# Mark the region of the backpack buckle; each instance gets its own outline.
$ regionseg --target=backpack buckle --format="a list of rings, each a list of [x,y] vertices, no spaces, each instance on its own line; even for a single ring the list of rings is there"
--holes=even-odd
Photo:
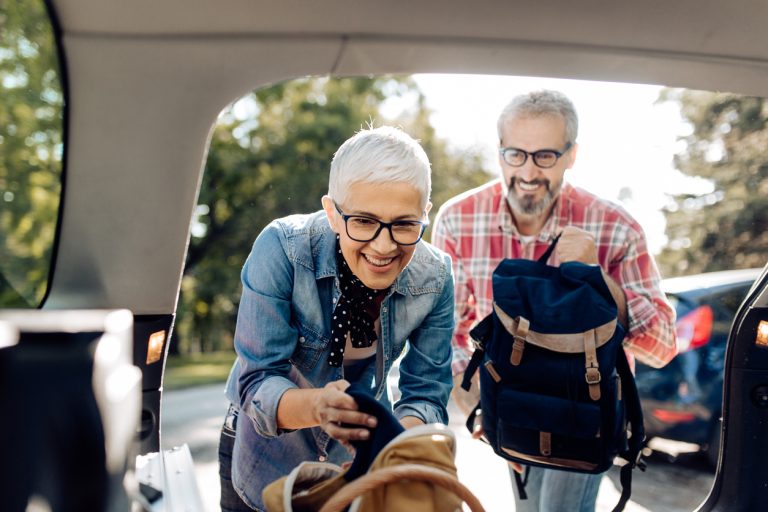
[[[587,367],[586,369],[585,378],[586,382],[591,385],[598,384],[601,382],[601,375],[597,367]]]
[[[601,394],[599,383],[601,382],[601,375],[599,371],[597,366],[586,366],[585,379],[588,385],[588,389],[590,397],[593,401],[599,401]]]
[[[514,366],[520,365],[525,346],[526,340],[525,338],[517,335],[513,335],[513,344],[512,349],[510,355],[510,363]]]

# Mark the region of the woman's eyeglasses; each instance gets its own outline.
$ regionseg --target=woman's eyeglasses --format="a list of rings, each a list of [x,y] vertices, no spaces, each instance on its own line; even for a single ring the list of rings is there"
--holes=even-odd
[[[349,238],[358,242],[369,242],[377,238],[384,228],[388,229],[391,237],[394,242],[400,245],[413,245],[419,242],[422,237],[428,223],[426,222],[411,220],[400,220],[387,223],[371,217],[356,215],[345,215],[334,201],[334,206],[344,221],[346,228],[346,232]]]

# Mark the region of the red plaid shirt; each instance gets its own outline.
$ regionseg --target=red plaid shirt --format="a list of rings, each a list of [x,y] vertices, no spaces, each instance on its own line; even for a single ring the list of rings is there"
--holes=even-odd
[[[523,237],[518,233],[506,204],[501,180],[496,180],[451,199],[442,206],[437,216],[432,235],[432,243],[452,256],[454,268],[456,328],[453,339],[454,353],[453,374],[464,372],[471,350],[467,334],[473,325],[492,311],[491,274],[503,258],[535,259],[543,254],[556,234],[569,224],[594,235],[600,267],[622,287],[626,297],[629,325],[625,346],[643,362],[655,367],[663,366],[676,355],[675,313],[659,287],[660,276],[654,261],[648,253],[644,232],[637,222],[621,207],[599,198],[583,190],[564,183],[551,216],[538,234],[532,237]],[[554,265],[559,265],[556,254],[548,262]]]

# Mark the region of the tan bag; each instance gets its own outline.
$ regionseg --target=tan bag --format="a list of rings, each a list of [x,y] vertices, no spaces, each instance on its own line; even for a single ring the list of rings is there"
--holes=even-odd
[[[267,512],[338,512],[350,505],[350,512],[377,512],[417,510],[421,512],[442,512],[461,511],[461,505],[464,500],[473,512],[483,512],[483,508],[475,496],[458,481],[454,462],[456,445],[454,433],[442,424],[421,425],[403,432],[386,445],[377,456],[366,474],[348,483],[344,478],[344,471],[339,466],[328,463],[305,462],[296,467],[289,475],[269,484],[261,493]],[[444,488],[453,491],[444,493]]]

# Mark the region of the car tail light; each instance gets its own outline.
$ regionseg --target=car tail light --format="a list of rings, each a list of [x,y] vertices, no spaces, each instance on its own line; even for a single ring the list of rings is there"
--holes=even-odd
[[[679,352],[683,352],[701,347],[707,343],[711,337],[713,325],[713,311],[711,307],[707,305],[703,305],[696,308],[677,320],[676,327],[677,343]]]
[[[683,423],[690,422],[696,419],[696,415],[694,413],[661,409],[654,409],[652,412],[653,416],[663,423]]]

